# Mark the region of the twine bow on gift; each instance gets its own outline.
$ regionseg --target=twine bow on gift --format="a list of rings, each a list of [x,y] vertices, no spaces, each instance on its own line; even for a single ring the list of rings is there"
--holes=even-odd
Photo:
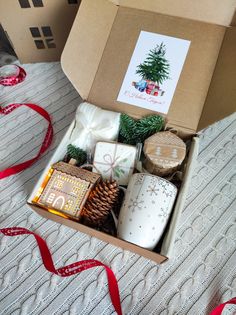
[[[108,178],[111,180],[116,179],[116,180],[121,178],[123,174],[124,176],[125,174],[125,168],[129,171],[133,169],[134,168],[129,165],[123,165],[121,164],[127,162],[128,158],[128,156],[125,157],[117,155],[118,144],[114,144],[114,152],[111,154],[107,153],[102,156],[103,160],[101,161],[94,161],[93,165],[95,165],[97,169],[98,165],[103,165],[107,168],[104,170],[105,169],[98,171],[104,175],[111,173],[110,174],[110,176],[104,178]]]
[[[111,172],[110,176],[110,180],[111,180],[115,177],[120,177],[120,175],[125,173],[123,169],[121,168],[117,162],[124,162],[128,159],[124,159],[120,160],[120,157],[113,157],[109,154],[105,154],[103,158],[105,162],[104,164],[108,166],[108,169],[104,172],[107,173]]]

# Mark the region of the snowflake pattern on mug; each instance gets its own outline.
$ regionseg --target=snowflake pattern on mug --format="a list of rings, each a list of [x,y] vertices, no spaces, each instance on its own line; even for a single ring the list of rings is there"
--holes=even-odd
[[[167,182],[161,182],[160,185],[162,188],[162,190],[163,194],[167,197],[172,197],[173,195],[173,190],[170,190],[169,187],[171,187],[171,184]]]
[[[146,174],[139,174],[139,176],[137,177],[135,182],[134,185],[139,185],[143,183],[144,175]]]
[[[154,196],[153,195],[157,196],[160,189],[159,190],[159,186],[156,182],[154,185],[149,185],[147,190],[145,191],[148,193],[150,193],[150,196]]]
[[[127,241],[148,249],[152,250],[160,239],[165,228],[172,209],[177,189],[173,184],[168,185],[168,181],[160,177],[144,173],[135,173],[132,177],[128,187],[119,217],[118,228],[119,237]]]
[[[161,221],[162,223],[166,221],[168,219],[169,215],[169,213],[166,209],[162,208],[159,210],[162,212],[157,215],[161,218]]]
[[[142,210],[142,206],[144,202],[143,200],[138,201],[138,195],[137,197],[133,199],[131,197],[130,203],[128,207],[132,212],[135,212],[135,210]]]
[[[156,185],[157,183],[157,177],[155,176],[150,175],[150,182],[152,185]]]

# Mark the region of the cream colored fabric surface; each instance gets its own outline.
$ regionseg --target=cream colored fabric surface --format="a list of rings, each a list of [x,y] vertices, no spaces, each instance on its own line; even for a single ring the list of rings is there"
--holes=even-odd
[[[75,118],[75,126],[70,137],[72,144],[88,152],[94,152],[96,143],[99,141],[115,141],[118,137],[120,117],[120,113],[104,110],[90,103],[85,102],[80,104],[76,111]]]
[[[200,151],[184,210],[181,217],[174,248],[174,258],[160,266],[139,256],[45,219],[34,213],[26,204],[26,200],[45,165],[74,117],[76,108],[81,101],[77,93],[64,75],[58,63],[24,65],[28,75],[25,82],[14,87],[0,87],[0,103],[5,105],[15,102],[33,102],[44,107],[52,116],[55,133],[54,141],[49,151],[36,163],[30,168],[19,174],[0,181],[0,227],[20,226],[25,227],[41,235],[47,242],[57,268],[82,259],[95,258],[110,266],[116,274],[119,284],[123,313],[128,314],[188,315],[208,314],[216,304],[236,296],[236,176],[236,115],[231,116],[206,129],[200,136]],[[105,315],[114,314],[108,291],[106,274],[101,267],[96,268],[68,278],[61,278],[46,271],[42,263],[37,245],[32,236],[20,236],[13,238],[0,235],[0,314],[43,315],[63,314],[67,315],[84,314]],[[6,117],[0,117],[0,165],[1,169],[35,155],[39,149],[47,126],[36,113],[25,108],[21,108]]]

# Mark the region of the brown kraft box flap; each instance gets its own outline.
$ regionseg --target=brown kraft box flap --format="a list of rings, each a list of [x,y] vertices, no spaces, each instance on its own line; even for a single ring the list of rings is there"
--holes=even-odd
[[[202,0],[198,1],[192,0],[164,0],[134,0],[110,0],[114,3],[121,6],[140,9],[172,16],[174,16],[212,23],[214,24],[227,26],[230,25],[236,6],[236,0],[229,0],[225,1],[219,0]]]
[[[62,54],[61,63],[63,70],[83,99],[87,99],[90,90],[107,41],[118,8],[109,1],[99,0],[90,0],[86,1],[82,1],[70,33],[65,47]]]
[[[202,114],[199,124],[198,131],[217,121],[227,116],[236,111],[236,27],[232,27],[227,29],[225,36],[214,73],[209,90]]]
[[[168,16],[151,12],[117,6],[107,0],[83,0],[62,56],[62,67],[66,74],[83,98],[101,107],[128,113],[137,117],[149,114],[149,110],[144,109],[116,101],[119,91],[140,32],[142,30],[189,40],[191,44],[167,117],[169,125],[173,126],[189,134],[193,134],[197,131],[199,122],[212,78],[227,27],[181,18]],[[217,10],[216,17],[221,17],[227,24],[234,13],[228,14],[235,2],[230,1],[221,16]],[[141,1],[136,1],[137,5],[141,6]],[[211,5],[213,1],[206,1]],[[215,120],[209,120],[210,124]],[[126,1],[120,3],[125,5]],[[230,109],[227,113],[233,111]]]
[[[92,103],[105,108],[128,113],[138,117],[151,113],[151,111],[134,106],[119,102],[116,100],[134,49],[141,30],[185,39],[192,41],[169,111],[167,116],[168,124],[185,128],[193,133],[196,131],[217,59],[225,31],[225,27],[179,18],[161,15],[145,11],[120,7],[117,14],[109,37],[97,72],[88,99]]]
[[[134,244],[126,242],[120,239],[105,233],[81,224],[75,221],[69,220],[57,215],[51,213],[33,205],[30,205],[34,210],[36,212],[40,215],[46,218],[57,222],[58,223],[62,224],[86,234],[88,234],[94,237],[96,237],[106,242],[108,242],[118,247],[127,249],[134,252],[139,255],[145,257],[158,263],[161,263],[168,259],[164,256],[155,252],[147,250]]]

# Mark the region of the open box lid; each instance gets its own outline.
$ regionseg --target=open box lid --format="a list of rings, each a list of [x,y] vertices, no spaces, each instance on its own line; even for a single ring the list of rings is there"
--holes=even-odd
[[[63,70],[82,97],[92,103],[105,108],[121,112],[125,112],[137,117],[152,113],[151,111],[116,101],[117,97],[140,31],[142,30],[190,40],[191,44],[167,117],[168,124],[182,130],[188,134],[193,134],[198,130],[230,114],[235,110],[236,96],[236,91],[233,85],[236,79],[236,29],[227,27],[232,19],[236,5],[235,0],[223,4],[220,0],[207,0],[194,5],[193,1],[181,0],[173,2],[169,0],[164,3],[160,1],[96,0],[83,0],[63,52],[61,60]],[[227,61],[227,68],[223,65]],[[164,15],[155,12],[169,14]]]

